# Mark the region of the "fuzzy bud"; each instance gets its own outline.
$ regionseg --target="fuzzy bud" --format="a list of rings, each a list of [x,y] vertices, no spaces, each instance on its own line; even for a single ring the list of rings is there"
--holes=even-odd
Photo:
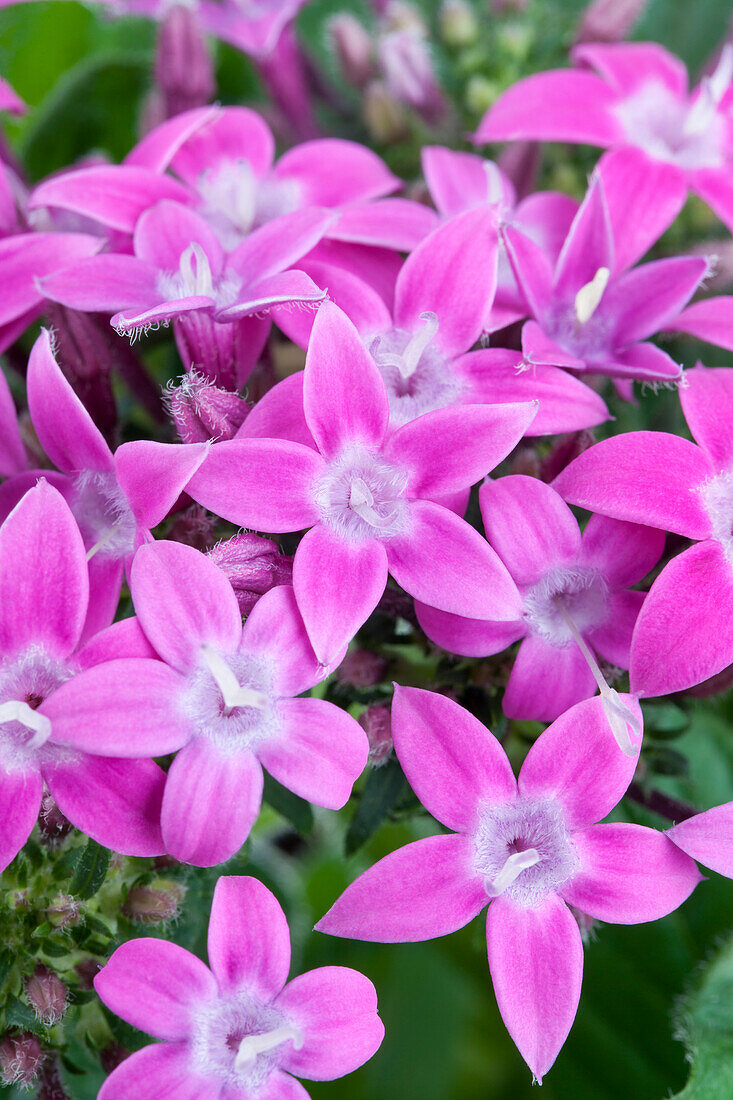
[[[25,988],[27,998],[38,1020],[48,1026],[52,1026],[61,1020],[66,1010],[67,1004],[67,991],[65,985],[56,974],[43,964],[38,964],[35,969],[33,975],[27,980]]]
[[[38,1040],[31,1032],[24,1032],[17,1035],[5,1035],[0,1042],[0,1079],[5,1085],[17,1084],[25,1086],[32,1084],[36,1078],[44,1056]]]
[[[125,1059],[129,1057],[131,1052],[125,1048],[119,1043],[114,1041],[99,1052],[100,1062],[106,1074],[111,1074]]]
[[[199,443],[214,439],[219,440],[230,440],[244,421],[249,411],[247,403],[235,393],[220,388],[202,374],[192,370],[182,377],[178,385],[169,384],[165,391],[165,401],[182,443]]]
[[[43,839],[49,846],[57,845],[71,832],[72,826],[62,813],[50,793],[46,792],[43,796],[39,813],[38,823],[40,832]]]
[[[369,744],[369,752],[368,763],[374,767],[378,767],[386,763],[392,753],[393,747],[391,728],[391,719],[389,706],[376,705],[368,708],[358,719],[367,736]]]
[[[79,923],[80,917],[79,903],[73,896],[65,894],[59,894],[52,905],[46,911],[47,920],[56,928],[72,927]]]
[[[209,552],[208,556],[225,574],[233,587],[243,617],[249,614],[260,596],[274,587],[292,583],[292,558],[282,554],[274,542],[251,533],[243,533],[220,543]]]
[[[370,83],[365,92],[362,108],[364,122],[372,138],[379,143],[386,144],[398,141],[405,137],[409,131],[409,127],[405,110],[388,89],[384,81],[376,80]]]
[[[179,512],[171,523],[166,534],[166,539],[192,546],[201,552],[205,552],[217,541],[216,526],[216,521],[204,508],[197,504],[193,504]]]
[[[647,6],[648,0],[594,0],[586,8],[582,15],[577,28],[575,40],[577,44],[601,42],[615,43],[626,39]]]
[[[215,96],[216,88],[212,63],[202,29],[195,8],[185,3],[174,3],[169,8],[160,26],[156,48],[155,67],[155,78],[162,98],[165,117],[170,118],[184,111],[205,105]]]
[[[122,914],[132,921],[139,924],[158,924],[173,920],[179,915],[181,902],[186,890],[177,883],[170,882],[155,887],[145,886],[135,887],[130,890],[122,906]]]
[[[469,47],[477,41],[479,34],[479,26],[477,17],[471,5],[464,0],[444,0],[440,13],[440,28],[442,39],[448,46],[458,49]]]
[[[411,107],[428,123],[436,122],[445,112],[446,103],[435,75],[428,41],[422,32],[411,29],[397,29],[381,36],[378,45],[378,59],[387,90],[394,99]]]
[[[47,1057],[41,1070],[37,1100],[71,1100],[63,1086],[60,1075],[57,1057]]]
[[[374,74],[374,67],[372,59],[373,43],[368,31],[358,19],[346,12],[336,14],[330,21],[328,27],[333,52],[343,79],[352,86],[360,89],[364,87]]]
[[[346,656],[336,672],[336,677],[340,683],[359,688],[366,688],[374,686],[384,680],[388,667],[388,661],[375,653],[365,650],[359,649],[347,652]]]

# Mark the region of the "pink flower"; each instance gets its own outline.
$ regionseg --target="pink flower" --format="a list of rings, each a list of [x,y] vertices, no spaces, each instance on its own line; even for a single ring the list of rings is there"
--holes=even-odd
[[[164,851],[159,822],[165,775],[150,759],[111,759],[120,755],[120,737],[105,744],[102,755],[93,734],[85,751],[70,745],[65,732],[78,718],[78,700],[94,695],[95,677],[110,661],[131,671],[143,663],[150,649],[133,624],[120,624],[100,634],[79,650],[89,603],[87,564],[81,535],[67,504],[55,489],[42,480],[25,495],[0,528],[0,794],[4,824],[0,841],[0,870],[7,866],[27,840],[39,814],[45,783],[64,816],[100,843],[119,852],[134,855],[159,855]],[[104,702],[108,708],[114,700],[110,693]]]
[[[665,567],[650,589],[636,626],[631,647],[630,678],[632,692],[650,696],[662,695],[697,685],[733,663],[733,375],[732,369],[698,367],[684,373],[685,384],[680,390],[681,405],[696,444],[664,432],[632,432],[602,441],[580,455],[555,479],[554,487],[569,503],[627,521],[646,524],[700,542],[677,556]]]
[[[95,990],[111,1010],[136,1027],[164,1041],[150,1045],[133,1054],[114,1070],[99,1092],[99,1100],[156,1100],[183,1090],[198,1100],[251,1100],[308,1100],[308,1094],[294,1076],[321,1081],[336,1079],[358,1068],[378,1050],[384,1034],[373,985],[362,973],[343,967],[322,967],[287,981],[290,964],[290,937],[286,918],[277,900],[256,878],[220,877],[214,891],[208,935],[209,968],[187,950],[161,939],[145,938],[128,941],[118,948],[94,980]]]
[[[0,370],[0,477],[8,477],[23,472],[28,466],[28,459],[20,432],[15,404],[4,374]]]
[[[729,878],[733,878],[733,802],[729,802],[690,817],[669,829],[666,834],[673,843],[689,856],[717,873]]]
[[[593,653],[617,667],[628,669],[633,629],[644,600],[644,593],[628,589],[645,577],[662,553],[665,536],[658,530],[593,515],[582,533],[574,516],[555,490],[536,479],[524,476],[511,476],[484,483],[478,496],[487,537],[510,572],[522,595],[522,615],[514,622],[493,623],[464,619],[418,604],[419,623],[432,640],[449,651],[475,657],[497,653],[523,637],[502,704],[510,718],[552,721],[574,704],[593,695],[602,682]]]
[[[457,493],[474,483],[507,454],[523,435],[536,413],[536,403],[464,406],[430,411],[388,436],[389,400],[384,381],[350,321],[336,306],[326,302],[318,312],[309,346],[303,382],[305,421],[316,446],[269,438],[241,438],[213,445],[207,461],[187,489],[196,500],[232,522],[274,533],[310,528],[295,554],[293,580],[298,605],[317,655],[324,664],[332,661],[374,609],[385,588],[388,570],[411,595],[452,612],[488,618],[515,618],[518,596],[505,568],[474,529],[433,500]]]
[[[621,799],[632,777],[637,760],[618,752],[598,699],[573,706],[540,736],[526,757],[517,782],[500,743],[474,717],[443,695],[397,686],[393,705],[392,730],[396,754],[416,795],[437,820],[453,832],[413,842],[385,857],[362,875],[346,890],[315,928],[330,934],[380,942],[412,942],[445,935],[469,923],[488,903],[487,940],[489,964],[499,1009],[512,1038],[539,1082],[552,1065],[570,1030],[579,1002],[583,963],[580,930],[568,905],[602,922],[629,924],[655,920],[673,911],[689,896],[700,878],[694,863],[658,831],[632,824],[597,824]]]
[[[585,143],[615,149],[638,148],[665,188],[696,192],[730,228],[733,221],[733,189],[729,180],[733,151],[730,117],[733,47],[723,48],[716,70],[689,93],[687,72],[681,62],[656,43],[580,44],[571,53],[580,71],[560,70],[536,74],[516,83],[496,101],[480,124],[475,137],[478,142],[531,139]]]

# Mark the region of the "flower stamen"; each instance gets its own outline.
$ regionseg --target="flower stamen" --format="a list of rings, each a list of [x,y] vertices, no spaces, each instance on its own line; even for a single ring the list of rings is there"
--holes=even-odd
[[[302,1032],[297,1028],[290,1026],[283,1026],[264,1033],[244,1036],[239,1045],[234,1064],[235,1073],[245,1071],[253,1065],[259,1055],[271,1051],[286,1041],[292,1041],[296,1051],[302,1047],[304,1040]]]
[[[411,335],[409,342],[401,353],[385,352],[378,353],[380,362],[386,365],[396,367],[403,380],[407,381],[413,376],[425,350],[432,341],[437,333],[439,324],[436,314],[430,311],[426,311],[418,315],[424,324]]]
[[[600,267],[596,272],[592,280],[585,284],[577,293],[575,297],[575,312],[578,323],[582,325],[588,322],[598,308],[610,278],[610,269],[606,267]]]
[[[211,647],[204,645],[201,649],[202,658],[217,685],[223,698],[226,714],[230,714],[235,708],[245,706],[264,710],[269,706],[269,700],[266,694],[247,686],[240,685],[233,671],[223,658]]]
[[[542,858],[536,849],[530,848],[524,851],[515,852],[509,856],[501,869],[492,880],[486,884],[486,893],[492,897],[500,896],[512,885],[524,870],[536,865]]]
[[[28,729],[33,731],[33,737],[26,743],[26,748],[40,748],[51,736],[52,729],[50,719],[33,708],[26,702],[19,700],[10,700],[0,705],[0,723],[15,721],[19,722]]]

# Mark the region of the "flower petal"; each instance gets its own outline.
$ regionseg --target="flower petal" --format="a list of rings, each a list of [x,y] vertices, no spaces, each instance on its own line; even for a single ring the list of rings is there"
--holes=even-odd
[[[503,230],[503,240],[511,267],[520,289],[526,299],[531,315],[537,318],[543,317],[551,304],[553,296],[553,270],[551,262],[544,250],[522,231],[508,224]]]
[[[166,444],[148,440],[137,440],[118,447],[114,457],[115,471],[120,485],[128,500],[138,522],[142,527],[152,528],[162,521],[173,506],[193,475],[199,468],[209,452],[209,445],[205,443],[181,444]]]
[[[221,876],[215,885],[208,930],[208,950],[209,964],[222,992],[246,986],[264,1001],[269,1001],[281,991],[287,980],[291,959],[290,936],[287,920],[280,904],[271,892],[255,878],[238,876]]]
[[[489,179],[497,181],[508,204],[514,207],[515,203],[514,187],[497,165],[475,154],[457,151],[439,146],[424,146],[420,152],[424,178],[437,209],[445,218],[450,218],[476,206],[489,204],[494,198]]]
[[[223,267],[224,255],[217,236],[205,220],[192,210],[176,202],[162,201],[144,212],[136,222],[134,233],[134,248],[136,257],[158,272],[174,273],[178,271],[182,254],[193,244],[198,244],[206,255],[213,277],[217,276]]]
[[[0,240],[0,266],[2,270],[2,296],[0,300],[0,325],[5,325],[24,316],[39,306],[48,293],[44,287],[40,288],[38,282],[68,264],[83,265],[86,257],[93,256],[103,244],[103,239],[78,233],[37,233],[15,233]]]
[[[561,647],[554,646],[537,635],[529,635],[521,642],[502,703],[505,714],[513,719],[552,722],[571,706],[595,695],[596,683],[580,650],[574,643]]]
[[[680,400],[684,414],[693,436],[698,443],[709,456],[716,468],[727,469],[733,465],[733,433],[730,429],[733,424],[733,369],[727,368],[707,369],[700,366],[695,369],[686,371],[684,375],[687,385],[680,389]]]
[[[678,96],[686,96],[688,89],[688,76],[685,64],[656,42],[620,42],[611,43],[585,43],[575,46],[571,55],[575,63],[583,67],[590,66],[616,91],[625,95],[630,93],[646,82],[652,81],[663,84]]]
[[[218,105],[208,106],[188,110],[176,115],[155,127],[143,137],[124,159],[125,164],[149,168],[162,173],[171,163],[173,158],[185,142],[202,127],[211,120],[216,118],[222,109]]]
[[[591,180],[585,197],[575,217],[558,259],[555,272],[554,287],[555,294],[561,299],[572,298],[580,289],[593,280],[601,267],[613,272],[615,262],[614,243],[609,212],[601,175],[596,174]]]
[[[334,214],[330,211],[312,207],[292,212],[273,219],[253,231],[229,256],[227,265],[241,276],[246,286],[251,285],[279,273],[292,266],[318,243],[333,220]]]
[[[619,277],[606,292],[597,313],[613,320],[615,339],[618,344],[628,345],[648,338],[668,326],[684,307],[698,288],[708,269],[708,262],[704,257],[685,256],[654,261],[637,267]]]
[[[257,438],[270,438],[283,439],[302,444],[316,450],[316,446],[305,419],[303,407],[303,371],[298,371],[279,382],[258,400],[246,418],[236,435],[236,439]]]
[[[0,817],[0,871],[4,871],[27,841],[36,823],[40,809],[43,790],[43,783],[40,773],[34,770],[6,772],[0,769],[0,803],[2,810]]]
[[[611,593],[608,599],[607,618],[602,624],[586,633],[586,640],[599,657],[620,668],[628,669],[630,662],[630,654],[633,632],[642,606],[647,594],[642,592],[621,590]]]
[[[689,856],[714,871],[729,878],[733,878],[733,802],[729,802],[693,816],[666,831],[666,836],[679,848]]]
[[[20,473],[26,470],[28,466],[28,460],[18,425],[18,417],[14,401],[4,374],[0,370],[0,477],[7,477]]]
[[[40,283],[43,295],[70,308],[79,310],[112,313],[122,309],[145,310],[159,302],[161,298],[156,286],[154,269],[148,264],[131,255],[104,254],[80,260],[68,267],[63,267],[45,276]]]
[[[356,142],[340,139],[326,138],[304,142],[285,152],[279,160],[273,173],[275,179],[296,179],[301,186],[304,205],[334,207],[353,201],[374,199],[390,193],[400,187],[401,183],[389,170],[383,160],[371,150]]]
[[[328,671],[318,660],[311,644],[295,598],[294,589],[288,585],[279,585],[261,596],[248,616],[241,632],[241,651],[255,653],[271,661],[274,693],[280,697],[300,695],[328,676]]]
[[[271,167],[275,149],[274,139],[267,124],[259,113],[246,107],[230,106],[216,112],[204,125],[200,125],[177,150],[171,162],[171,167],[181,178],[196,186],[204,173],[238,161],[247,162],[257,178],[263,176]]]
[[[420,625],[430,640],[449,652],[464,656],[479,657],[489,656],[501,652],[523,636],[526,631],[526,624],[520,620],[516,622],[493,622],[468,618],[441,611],[416,601],[415,608]]]
[[[579,559],[581,563],[594,566],[602,572],[605,581],[613,588],[626,588],[638,583],[647,575],[661,557],[665,542],[664,534],[657,529],[613,519],[599,514],[593,514],[583,530]]]
[[[620,127],[612,114],[618,97],[601,78],[590,73],[565,70],[556,70],[536,74],[515,83],[497,99],[480,123],[474,139],[478,143],[524,140],[563,141],[604,146],[616,144],[620,137]]]
[[[150,1100],[164,1097],[168,1100],[220,1100],[220,1088],[195,1074],[191,1068],[191,1056],[189,1043],[174,1043],[152,1044],[137,1051],[123,1061],[104,1082],[98,1095],[98,1100]]]
[[[603,182],[613,234],[616,273],[624,271],[640,259],[676,219],[687,197],[687,183],[684,172],[675,165],[651,158],[639,148],[625,147],[608,151],[601,159],[597,170]]]
[[[423,203],[401,198],[385,198],[374,202],[362,202],[350,204],[341,210],[337,219],[328,229],[328,238],[346,243],[362,244],[406,252],[410,252],[432,231],[438,226],[439,220],[435,212]]]
[[[665,326],[668,331],[685,333],[703,341],[728,350],[733,350],[733,312],[730,295],[714,297],[695,302]],[[690,395],[685,391],[680,394],[682,401]],[[693,372],[689,371],[685,376],[689,379]]]

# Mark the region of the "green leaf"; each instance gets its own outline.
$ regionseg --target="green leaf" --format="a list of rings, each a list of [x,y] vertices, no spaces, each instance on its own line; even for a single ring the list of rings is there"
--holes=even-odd
[[[108,868],[110,854],[108,850],[100,845],[96,841],[89,839],[78,861],[70,886],[70,893],[83,900],[87,900],[94,896],[103,883]]]
[[[44,1034],[44,1029],[31,1008],[14,996],[7,998],[5,1010],[7,1027],[16,1027],[25,1030],[29,1030],[37,1034]]]
[[[404,775],[396,760],[392,759],[382,767],[371,770],[366,780],[355,812],[348,829],[345,840],[345,851],[347,855],[352,855],[373,835],[396,804],[405,787]]]
[[[729,1100],[733,1093],[733,936],[705,970],[698,988],[686,998],[681,1007],[682,1015],[678,1031],[688,1050],[692,1068],[687,1086],[676,1095],[676,1100]]]
[[[306,835],[311,831],[314,823],[313,813],[310,804],[288,790],[281,785],[270,776],[265,773],[263,800],[274,810],[289,821],[299,833]]]

